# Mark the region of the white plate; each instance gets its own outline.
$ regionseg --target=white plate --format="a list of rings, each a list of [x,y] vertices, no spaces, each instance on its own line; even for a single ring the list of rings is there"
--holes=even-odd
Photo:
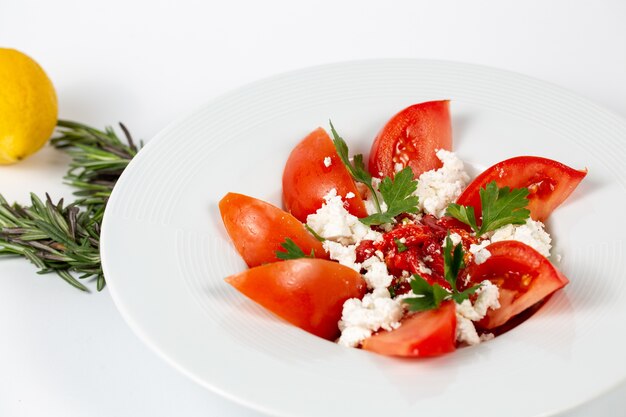
[[[624,325],[626,315],[623,207],[625,203],[626,123],[621,119],[558,87],[513,73],[461,63],[408,60],[383,60],[336,64],[297,71],[254,83],[219,98],[163,131],[142,150],[122,176],[108,204],[102,234],[102,261],[109,289],[120,312],[139,337],[172,365],[202,385],[244,405],[272,415],[289,416],[403,415],[451,416],[546,416],[577,406],[625,380],[626,373]],[[549,157],[578,168],[589,167],[589,176],[548,222],[562,260],[560,267],[572,282],[526,323],[488,343],[430,360],[398,360],[338,346],[313,336],[281,321],[225,284],[222,279],[245,268],[222,227],[216,202],[228,191],[248,194],[280,205],[282,167],[291,148],[310,131],[331,119],[355,152],[367,154],[372,138],[391,115],[413,102],[451,98],[455,151],[470,164],[485,167],[508,157],[529,154]]]

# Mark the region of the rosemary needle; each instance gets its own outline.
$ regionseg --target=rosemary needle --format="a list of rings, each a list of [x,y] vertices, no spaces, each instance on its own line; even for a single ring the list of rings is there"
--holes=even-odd
[[[54,272],[71,285],[83,291],[89,291],[79,280],[91,277],[95,278],[98,292],[104,287],[105,281],[100,262],[99,246],[100,228],[106,204],[115,184],[124,170],[143,144],[137,146],[126,127],[120,123],[126,144],[119,138],[113,129],[108,127],[103,131],[75,122],[58,120],[58,135],[51,140],[52,145],[70,155],[72,159],[66,178],[66,183],[75,188],[76,200],[65,206],[62,198],[56,205],[47,194],[44,200],[31,193],[31,206],[9,204],[0,193],[0,255],[21,256],[32,262],[42,274]]]

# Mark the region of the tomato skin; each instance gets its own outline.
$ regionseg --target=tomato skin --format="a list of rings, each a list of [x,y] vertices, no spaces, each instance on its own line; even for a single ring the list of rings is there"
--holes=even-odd
[[[325,130],[320,127],[312,132],[299,143],[292,151],[285,165],[282,181],[283,189],[283,200],[286,210],[299,220],[305,222],[308,215],[316,212],[324,202],[323,198],[332,188],[336,189],[338,195],[342,197],[346,205],[346,209],[352,214],[360,218],[367,216],[367,211],[353,179],[338,155],[331,139]],[[324,163],[325,157],[330,157],[332,163],[327,167]],[[349,193],[353,193],[354,197],[346,200],[345,196]]]
[[[290,214],[270,204],[258,199],[237,193],[229,193],[218,203],[223,222],[227,231],[237,250],[250,268],[266,263],[275,262],[281,260],[276,257],[276,250],[285,251],[281,246],[289,236],[307,255],[314,249],[315,257],[328,259],[328,255],[319,241],[306,230],[303,224]]]
[[[576,170],[556,161],[546,158],[531,156],[519,156],[500,162],[487,169],[471,182],[457,200],[457,204],[474,207],[476,218],[480,217],[481,209],[479,192],[480,188],[485,188],[488,183],[495,181],[499,187],[521,188],[526,187],[530,190],[528,208],[531,212],[531,217],[535,220],[544,221],[551,213],[558,206],[569,196],[587,174],[587,170]]]
[[[395,164],[400,163],[403,167],[410,166],[416,178],[425,171],[439,168],[443,165],[434,152],[439,149],[452,150],[452,136],[449,106],[449,100],[441,100],[421,103],[409,106],[392,117],[378,134],[373,143],[369,158],[369,171],[373,176],[382,177],[393,177],[396,171]]]
[[[335,340],[340,334],[338,326],[344,302],[350,298],[363,298],[367,289],[367,284],[358,272],[332,261],[317,259],[303,258],[259,266],[228,277],[224,279],[243,294],[287,321],[313,334],[329,340]]]
[[[473,285],[487,279],[499,287],[500,293],[499,301],[501,306],[498,310],[488,310],[486,317],[478,323],[479,327],[486,329],[492,329],[502,325],[516,315],[531,307],[552,293],[568,284],[568,279],[559,271],[541,254],[526,244],[516,241],[502,241],[491,244],[485,248],[492,254],[483,264],[471,266],[468,271]]]
[[[385,355],[407,357],[422,357],[435,356],[455,351],[456,331],[456,308],[453,301],[445,301],[438,309],[416,313],[403,321],[399,328],[392,331],[382,331],[362,342],[363,349]]]

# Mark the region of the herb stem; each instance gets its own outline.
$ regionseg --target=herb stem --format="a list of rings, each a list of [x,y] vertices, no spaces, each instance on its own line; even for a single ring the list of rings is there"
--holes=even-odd
[[[32,262],[39,270],[40,274],[54,272],[62,279],[81,291],[90,291],[79,280],[94,276],[98,292],[104,288],[105,280],[100,263],[99,242],[102,218],[109,197],[119,177],[143,144],[136,145],[126,127],[120,123],[126,143],[122,141],[109,126],[102,131],[77,122],[58,120],[57,136],[51,139],[52,145],[69,155],[72,159],[65,177],[66,183],[77,189],[74,193],[78,198],[69,205],[64,205],[63,198],[55,204],[47,194],[43,200],[31,193],[31,206],[23,206],[16,203],[10,205],[0,193],[0,256],[21,256]]]

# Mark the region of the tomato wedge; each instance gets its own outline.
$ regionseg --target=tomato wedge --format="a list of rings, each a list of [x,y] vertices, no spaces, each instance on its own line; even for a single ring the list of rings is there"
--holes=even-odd
[[[337,195],[342,196],[350,213],[360,218],[368,216],[365,207],[353,179],[339,157],[332,141],[325,130],[320,127],[312,132],[293,149],[286,163],[282,178],[283,188],[283,200],[286,210],[299,220],[305,222],[308,215],[316,212],[324,202],[323,197],[333,188],[337,190]],[[348,193],[354,194],[353,198],[344,198]]]
[[[335,340],[339,335],[338,321],[341,319],[343,303],[350,298],[362,298],[368,286],[359,273],[335,262],[318,259],[300,258],[256,267],[228,277],[226,281],[242,293],[280,317],[309,332],[329,340]]]
[[[446,300],[438,309],[416,313],[403,321],[399,328],[392,331],[383,331],[363,341],[362,345],[363,349],[385,355],[408,357],[424,357],[441,355],[455,350],[456,330],[456,308],[454,302]]]
[[[498,163],[487,169],[471,182],[457,200],[457,204],[474,207],[477,219],[481,213],[479,190],[486,187],[488,183],[495,181],[499,187],[508,186],[512,188],[528,188],[530,193],[528,208],[531,212],[531,217],[535,220],[544,221],[551,213],[557,207],[568,197],[587,174],[587,170],[576,170],[556,161],[546,158],[530,156],[521,156],[512,158]]]
[[[276,251],[284,251],[281,245],[289,237],[308,255],[313,250],[316,257],[321,258],[328,258],[328,254],[324,250],[322,244],[306,230],[303,224],[290,214],[270,204],[258,199],[237,193],[228,193],[219,203],[219,208],[225,227],[237,250],[250,268],[266,263],[275,262],[281,260],[276,257]]]
[[[479,322],[479,326],[485,329],[491,329],[503,325],[511,318],[536,304],[550,294],[563,287],[570,281],[559,271],[541,254],[526,244],[516,241],[502,241],[491,244],[485,248],[492,254],[484,263],[470,267],[469,274],[472,283],[477,283],[488,280],[498,286],[500,291],[500,308],[488,311],[484,319]]]
[[[374,176],[381,177],[393,177],[398,170],[407,166],[411,167],[416,178],[425,171],[440,168],[442,164],[435,154],[438,149],[452,150],[452,139],[451,124],[448,100],[419,103],[411,106],[401,111],[391,118],[376,137],[372,146],[369,159],[369,171]]]

